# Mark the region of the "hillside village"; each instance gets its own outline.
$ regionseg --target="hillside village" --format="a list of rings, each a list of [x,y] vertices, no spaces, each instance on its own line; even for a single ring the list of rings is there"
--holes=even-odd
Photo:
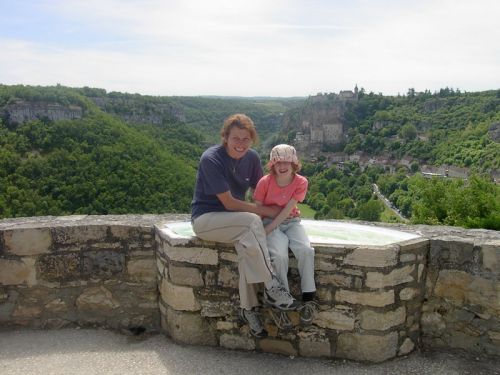
[[[305,105],[299,112],[284,115],[281,131],[286,132],[296,131],[292,142],[306,161],[316,163],[320,158],[327,166],[336,165],[341,169],[346,162],[356,162],[363,168],[370,166],[380,166],[390,173],[395,173],[398,168],[405,167],[410,171],[412,167],[421,172],[423,176],[428,177],[458,178],[467,179],[471,172],[471,168],[444,164],[438,166],[422,163],[418,159],[406,155],[399,159],[385,153],[375,155],[359,150],[349,154],[341,151],[335,151],[336,146],[342,146],[349,138],[349,128],[345,118],[346,106],[357,102],[359,97],[359,91],[357,85],[353,91],[349,90],[341,91],[337,94],[333,93],[327,94],[321,94],[308,98]],[[500,124],[492,124],[489,135],[498,142],[498,136],[494,136],[500,128]],[[500,170],[490,170],[491,179],[500,184]],[[374,121],[372,125],[373,130],[378,130],[384,127],[384,121]],[[428,141],[428,137],[423,133],[418,135],[418,139],[424,142]],[[398,136],[393,136],[391,140],[397,140]],[[430,105],[426,108],[434,109]]]

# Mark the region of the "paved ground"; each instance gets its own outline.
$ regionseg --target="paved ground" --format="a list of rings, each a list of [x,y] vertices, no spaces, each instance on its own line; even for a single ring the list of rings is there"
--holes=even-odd
[[[38,374],[49,375],[64,374],[77,375],[82,374],[89,375],[96,374],[139,375],[160,374],[164,375],[221,374],[256,375],[302,374],[306,375],[339,374],[345,375],[370,374],[388,375],[392,374],[457,375],[468,374],[481,375],[500,374],[500,361],[464,357],[463,355],[439,352],[423,354],[417,353],[380,364],[364,364],[340,360],[328,360],[297,358],[261,353],[233,351],[210,347],[188,346],[176,344],[162,335],[155,335],[144,337],[128,336],[104,330],[63,329],[65,330],[37,331],[30,330],[16,331],[0,331],[0,375],[31,375]]]

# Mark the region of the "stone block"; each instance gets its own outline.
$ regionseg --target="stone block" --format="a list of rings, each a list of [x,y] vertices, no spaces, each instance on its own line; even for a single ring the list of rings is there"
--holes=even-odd
[[[439,274],[439,270],[435,268],[429,268],[426,274],[425,287],[425,298],[429,299],[433,296],[434,290]]]
[[[52,237],[48,228],[30,228],[28,229],[23,229],[9,230],[4,232],[4,242],[6,251],[15,255],[24,256],[37,255],[49,252],[52,244]]]
[[[365,273],[361,270],[344,267],[342,267],[342,272],[346,274],[356,276],[363,277]]]
[[[31,319],[36,318],[40,316],[42,312],[41,308],[37,306],[26,306],[20,305],[16,307],[17,308],[13,311],[12,316],[14,318],[20,319],[24,319],[28,318]]]
[[[421,238],[410,239],[410,240],[403,241],[399,243],[401,253],[406,253],[413,252],[422,253],[420,254],[427,252],[430,242],[428,239],[423,238],[419,237]]]
[[[474,253],[473,252],[474,242],[472,239],[468,239],[452,236],[444,236],[431,241],[431,249],[430,253],[431,257],[431,264],[435,265],[443,263],[452,264],[460,267],[467,263],[473,262]]]
[[[18,260],[0,259],[0,285],[25,285],[32,286],[37,284],[37,281],[35,265],[35,260],[30,258],[23,258],[22,260]]]
[[[399,295],[401,300],[403,301],[407,301],[411,300],[417,296],[419,292],[417,289],[413,288],[405,288],[401,290]]]
[[[429,334],[432,336],[440,336],[442,332],[446,329],[446,324],[443,318],[439,313],[435,312],[423,312],[421,319],[421,327],[424,334]]]
[[[75,225],[73,226],[64,227],[62,226],[51,229],[53,240],[55,244],[62,245],[79,245],[91,242],[104,242],[107,235],[107,227],[104,225],[95,225],[83,226]]]
[[[417,282],[421,283],[419,282],[422,280],[422,276],[425,269],[425,265],[423,264],[419,264],[418,267]]]
[[[128,261],[127,266],[127,272],[130,280],[137,282],[143,282],[150,283],[156,281],[157,268],[156,264],[155,259],[151,258],[145,258],[141,259],[133,259]]]
[[[393,290],[386,291],[368,292],[358,292],[347,290],[338,290],[335,295],[335,299],[339,302],[346,302],[351,304],[355,304],[378,307],[383,307],[394,303],[395,299],[394,292]]]
[[[291,342],[287,341],[267,338],[260,341],[259,346],[262,351],[267,352],[287,355],[290,356],[295,356],[298,354],[296,349],[293,346]]]
[[[497,345],[500,345],[500,332],[490,331],[488,333],[489,338]]]
[[[355,249],[345,257],[343,263],[345,264],[366,267],[383,267],[394,266],[397,262],[397,258],[399,250],[399,247],[395,246],[388,246],[384,247],[368,247],[370,248],[360,247]]]
[[[500,282],[479,277],[473,276],[463,271],[451,270],[442,270],[439,274],[434,291],[434,294],[438,297],[444,298],[452,303],[456,306],[461,306],[464,304],[469,304],[482,306],[488,310],[484,313],[490,312],[496,315],[500,314]]]
[[[151,239],[153,231],[152,229],[148,229],[148,234],[144,234],[139,227],[128,225],[110,225],[109,228],[112,237],[122,240],[127,240],[127,242],[134,240],[140,240],[141,234],[145,239],[145,236],[149,236],[149,239]]]
[[[91,310],[96,312],[101,311],[106,312],[117,308],[120,306],[119,302],[114,299],[112,293],[108,289],[103,286],[98,287],[93,287],[85,289],[81,295],[76,299],[76,305],[79,310]]]
[[[388,359],[395,357],[398,349],[398,335],[395,331],[385,335],[369,335],[345,333],[339,335],[337,342],[336,356],[338,357],[361,361],[381,362]]]
[[[345,287],[350,288],[352,285],[352,278],[353,277],[340,274],[331,273],[327,274],[319,274],[319,272],[316,278],[317,278],[319,284],[329,284],[335,286]]]
[[[331,357],[331,345],[329,341],[325,341],[317,342],[319,341],[299,340],[299,355],[306,357]]]
[[[400,255],[400,262],[405,263],[411,262],[415,262],[416,260],[416,255],[411,253],[407,253],[407,254],[404,253]]]
[[[325,271],[329,272],[338,270],[339,266],[335,263],[333,263],[333,261],[334,260],[315,257],[315,270],[318,271]]]
[[[95,243],[87,244],[86,247],[87,248],[94,250],[102,251],[103,250],[117,250],[122,248],[122,244],[119,242],[98,242],[100,243]]]
[[[217,274],[213,271],[206,271],[204,280],[206,288],[207,287],[211,287],[217,285]]]
[[[361,328],[365,330],[375,330],[384,331],[396,326],[400,325],[405,323],[406,317],[406,311],[405,307],[400,307],[393,311],[382,312],[378,312],[369,310],[365,310],[361,312],[360,316],[360,320]]]
[[[342,311],[337,309],[329,309],[331,310],[320,311],[317,315],[314,320],[314,324],[320,327],[330,329],[336,330],[340,330],[353,331],[355,323],[355,319],[351,316],[347,315]]]
[[[237,271],[235,271],[228,267],[220,267],[218,278],[218,285],[222,287],[234,288],[238,288],[239,282],[239,275]]]
[[[414,350],[415,346],[415,345],[411,339],[410,338],[406,338],[400,348],[399,347],[398,356],[400,356],[405,355],[409,353]]]
[[[330,302],[332,299],[332,293],[329,289],[323,288],[317,288],[316,295],[319,301],[324,302]]]
[[[163,300],[172,308],[176,310],[191,311],[198,311],[202,308],[194,295],[194,292],[192,288],[181,286],[177,286],[172,284],[167,280],[163,278],[160,288],[160,294]]]
[[[216,330],[227,331],[237,328],[237,324],[235,322],[227,321],[221,320],[223,321],[217,321],[216,327],[218,329]]]
[[[220,346],[228,349],[232,349],[245,350],[250,351],[255,350],[255,344],[254,340],[244,336],[228,334],[222,334],[220,337]]]
[[[472,336],[460,331],[451,331],[447,340],[446,339],[448,347],[462,349],[466,351],[474,353],[479,351],[478,350],[480,338],[478,337]]]
[[[82,275],[87,277],[94,278],[109,277],[123,274],[125,270],[125,255],[121,252],[110,250],[96,250],[92,251],[87,251],[82,253]]]
[[[481,245],[482,265],[485,270],[493,272],[498,275],[500,272],[500,240],[495,241],[489,241]]]
[[[167,315],[163,325],[169,335],[176,341],[187,344],[196,345],[218,346],[218,342],[215,329],[209,325],[205,318],[201,317],[198,313],[193,313],[177,311],[167,307]]]
[[[218,259],[218,253],[216,250],[204,248],[177,247],[169,246],[165,246],[164,249],[165,253],[169,259],[173,261],[184,262],[195,264],[208,265],[217,265],[219,260]]]
[[[392,270],[389,274],[385,274],[378,272],[367,272],[366,286],[373,289],[378,289],[390,286],[400,285],[399,284],[412,282],[415,279],[411,275],[415,269],[415,265],[409,265],[404,267]]]
[[[40,279],[48,281],[72,281],[79,280],[82,278],[80,253],[58,253],[56,254],[47,254],[39,257],[38,266],[40,274]]]
[[[227,261],[237,263],[238,261],[238,255],[234,253],[223,252],[220,254],[220,258],[221,260],[225,260]]]
[[[166,277],[169,275],[167,274],[168,270],[167,265],[165,261],[159,257],[156,257],[156,263],[158,274],[162,277]]]
[[[215,301],[204,300],[200,301],[201,309],[201,316],[210,317],[224,317],[229,316],[235,314],[235,304],[231,301]]]
[[[204,282],[201,274],[199,269],[191,267],[179,267],[170,265],[169,269],[169,273],[170,279],[173,284],[190,286],[197,287],[204,286]]]
[[[68,311],[68,307],[66,303],[62,300],[58,298],[49,302],[44,306],[46,310],[55,313],[65,312]]]

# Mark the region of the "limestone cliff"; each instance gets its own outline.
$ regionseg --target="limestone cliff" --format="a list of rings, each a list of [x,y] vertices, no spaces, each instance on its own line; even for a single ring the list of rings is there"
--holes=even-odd
[[[294,143],[297,148],[303,152],[314,153],[321,149],[323,145],[337,145],[344,142],[346,135],[346,128],[344,115],[346,110],[346,103],[357,100],[357,89],[355,92],[349,91],[342,91],[338,94],[320,94],[308,98],[303,107],[285,113],[282,122],[282,132],[287,133],[296,132]]]
[[[4,107],[2,116],[8,125],[15,125],[38,119],[47,119],[51,121],[68,120],[80,119],[83,115],[84,111],[82,107],[75,105],[64,105],[52,102],[38,102],[19,100],[13,102],[8,104]]]
[[[177,121],[185,121],[185,116],[182,109],[176,107],[170,103],[159,103],[144,105],[139,102],[132,99],[122,98],[115,98],[89,97],[101,110],[116,116],[129,123],[143,123],[159,125],[166,119]],[[39,119],[53,121],[82,119],[85,109],[81,106],[74,104],[63,104],[56,102],[17,99],[0,108],[0,117],[4,119],[5,123],[11,125],[18,125],[25,122]]]
[[[185,116],[183,110],[172,103],[163,102],[153,103],[155,104],[148,103],[146,104],[132,98],[122,97],[117,98],[109,97],[89,97],[93,102],[105,112],[118,116],[124,121],[130,123],[140,123],[160,125],[165,118],[176,121],[185,122]]]

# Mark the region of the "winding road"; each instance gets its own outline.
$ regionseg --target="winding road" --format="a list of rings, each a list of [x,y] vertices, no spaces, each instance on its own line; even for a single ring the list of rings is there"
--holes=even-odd
[[[408,222],[408,219],[402,215],[402,213],[381,193],[377,184],[373,184],[372,187],[373,187],[373,191],[377,196],[384,204],[387,208],[391,210],[398,218],[405,222]]]

